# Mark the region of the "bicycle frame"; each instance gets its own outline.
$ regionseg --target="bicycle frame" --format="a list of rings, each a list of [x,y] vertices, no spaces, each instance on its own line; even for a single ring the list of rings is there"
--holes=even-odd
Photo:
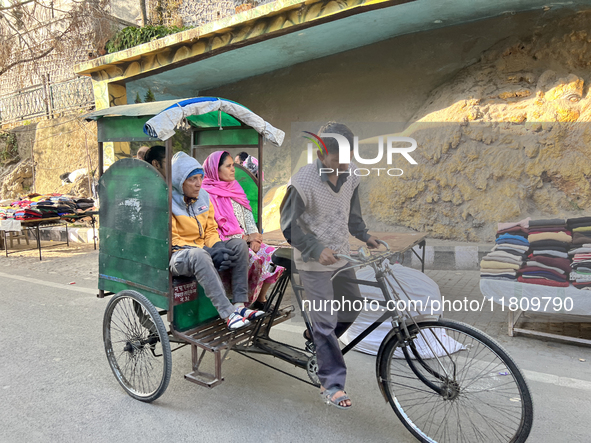
[[[379,242],[386,246],[387,251],[372,258],[369,253],[360,248],[359,259],[344,255],[337,255],[336,258],[345,258],[354,265],[341,269],[333,275],[332,280],[345,270],[369,265],[375,270],[376,282],[340,277],[346,281],[364,285],[378,287],[383,294],[385,302],[377,301],[382,306],[389,307],[389,302],[393,302],[394,310],[385,312],[380,318],[366,329],[342,350],[343,356],[378,327],[387,319],[391,318],[393,329],[383,340],[378,355],[380,355],[384,344],[394,335],[402,344],[402,349],[406,360],[414,374],[428,387],[441,395],[445,394],[445,389],[430,382],[417,368],[406,348],[410,348],[415,359],[425,371],[442,381],[455,380],[456,368],[453,359],[453,374],[449,374],[447,369],[442,363],[429,341],[424,341],[436,360],[443,373],[439,373],[426,364],[417,351],[413,341],[416,336],[412,336],[409,331],[407,323],[408,319],[418,328],[418,323],[428,319],[432,320],[440,318],[438,316],[421,314],[415,317],[407,310],[403,314],[398,308],[398,302],[403,300],[387,277],[392,277],[410,302],[410,298],[403,286],[393,273],[392,269],[385,264],[395,253],[390,252],[388,245],[384,242]],[[450,356],[448,351],[436,334],[432,334],[446,354]]]
[[[421,321],[438,319],[439,315],[420,315],[413,318],[409,311],[401,312],[398,308],[396,302],[402,299],[387,277],[392,277],[398,284],[408,299],[411,299],[386,263],[395,253],[389,252],[389,247],[386,252],[378,255],[365,261],[361,261],[349,256],[342,256],[354,264],[338,271],[332,278],[338,278],[351,283],[379,288],[384,296],[384,301],[377,301],[382,308],[387,308],[390,302],[394,302],[394,310],[388,310],[341,350],[343,355],[347,353],[388,319],[392,322],[392,329],[383,341],[378,356],[381,352],[384,344],[394,335],[403,344],[403,351],[406,359],[416,376],[430,388],[443,395],[444,391],[442,387],[437,386],[427,380],[416,367],[416,361],[426,371],[442,381],[449,380],[450,376],[430,344],[425,342],[437,360],[442,370],[442,375],[429,367],[420,356],[413,343],[414,336],[410,333],[408,326],[408,318],[416,327]],[[259,321],[253,330],[248,341],[242,344],[233,345],[232,350],[284,374],[309,384],[317,385],[253,357],[247,354],[258,354],[271,355],[303,369],[307,369],[307,363],[316,355],[313,347],[303,349],[271,339],[269,335],[275,318],[279,314],[281,304],[287,285],[291,281],[299,308],[307,328],[312,332],[313,326],[303,304],[303,286],[293,281],[292,274],[298,274],[295,269],[280,278],[271,292],[265,308],[270,312],[269,316],[264,317],[267,321]],[[338,275],[344,270],[368,265],[373,266],[377,281],[363,280]],[[445,349],[439,338],[435,336],[441,347]]]

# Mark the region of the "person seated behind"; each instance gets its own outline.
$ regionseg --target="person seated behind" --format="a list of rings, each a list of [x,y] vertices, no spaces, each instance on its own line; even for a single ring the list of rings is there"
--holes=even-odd
[[[276,248],[264,244],[255,222],[249,201],[244,191],[235,178],[235,167],[230,154],[226,151],[216,151],[207,157],[203,165],[205,176],[203,187],[208,192],[215,211],[215,219],[218,225],[218,232],[221,238],[225,240],[233,238],[244,238],[249,246],[249,300],[253,309],[262,309],[266,301],[266,294],[270,286],[277,281],[284,271],[283,267],[275,267],[271,261],[272,255]]]
[[[249,157],[249,154],[244,151],[242,151],[235,157],[234,161],[236,164],[243,165],[244,161]]]
[[[149,148],[148,146],[141,146],[138,150],[136,154],[136,158],[140,160],[144,160],[145,159],[145,155]]]
[[[226,320],[228,328],[232,330],[248,325],[250,320],[260,317],[264,312],[245,308],[244,303],[248,301],[247,281],[249,261],[248,246],[244,240],[235,238],[222,242],[217,232],[218,226],[215,220],[214,206],[210,204],[208,192],[201,189],[203,178],[203,170],[199,161],[180,151],[172,158],[172,235],[173,253],[169,263],[173,276],[194,276],[222,318]],[[225,292],[219,274],[215,270],[231,272],[234,305],[231,304]]]
[[[258,160],[254,157],[243,151],[234,158],[234,163],[238,164],[242,166],[252,173],[258,179],[258,173],[259,165]]]
[[[146,153],[145,152],[144,160],[150,164],[161,174],[163,178],[166,178],[166,147],[159,145],[150,147]]]
[[[254,157],[250,155],[249,155],[245,161],[244,162],[242,166],[249,170],[254,176],[258,178],[259,176],[259,165],[258,160]]]

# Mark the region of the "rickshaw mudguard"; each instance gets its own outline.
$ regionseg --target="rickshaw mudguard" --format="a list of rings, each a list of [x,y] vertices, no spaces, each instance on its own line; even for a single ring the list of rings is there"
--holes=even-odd
[[[100,218],[99,235],[101,239],[99,257],[99,289],[114,292],[131,289],[141,292],[152,304],[161,309],[168,309],[169,276],[168,272],[169,239],[168,190],[165,182],[156,170],[146,162],[131,158],[116,161],[99,180]]]
[[[387,395],[384,386],[384,382],[381,378],[381,369],[380,364],[382,361],[382,356],[385,350],[387,344],[391,338],[395,336],[399,332],[395,329],[392,329],[385,337],[382,341],[379,348],[376,359],[376,377],[378,381],[378,385],[381,393],[383,397],[386,402],[388,401]]]
[[[386,346],[389,341],[399,333],[399,331],[397,328],[393,328],[384,338],[381,343],[376,357],[376,377],[378,381],[379,390],[387,403],[388,401],[384,385],[384,381],[381,377],[381,369],[380,364],[382,361],[383,354],[385,351]],[[440,315],[422,314],[414,317],[414,321],[418,324],[422,322],[429,321],[436,321],[440,319]]]

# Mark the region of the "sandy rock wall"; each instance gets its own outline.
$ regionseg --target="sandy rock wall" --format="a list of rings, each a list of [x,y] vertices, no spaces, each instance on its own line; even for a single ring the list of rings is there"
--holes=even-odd
[[[497,222],[515,221],[528,216],[543,218],[589,215],[591,211],[591,96],[589,85],[591,78],[591,13],[581,13],[566,20],[538,29],[527,39],[502,41],[482,54],[480,61],[462,70],[450,81],[437,88],[413,117],[403,135],[416,138],[418,146],[412,155],[419,165],[399,164],[405,175],[396,179],[372,178],[368,197],[372,214],[379,221],[429,232],[434,237],[476,241],[493,238]]]
[[[11,169],[9,173],[2,177],[0,177],[0,200],[11,199],[19,197],[21,195],[31,192],[33,181],[33,169],[32,162],[29,158],[21,161],[13,167]]]
[[[68,193],[73,185],[62,185],[60,174],[86,168],[92,171],[98,168],[98,151],[96,123],[92,122],[86,122],[79,118],[65,117],[60,119],[47,120],[38,124],[33,154],[35,165],[35,190],[39,193]]]

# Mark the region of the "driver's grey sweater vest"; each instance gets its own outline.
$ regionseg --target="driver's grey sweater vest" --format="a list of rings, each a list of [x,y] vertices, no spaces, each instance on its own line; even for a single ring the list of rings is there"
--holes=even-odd
[[[348,224],[351,200],[355,189],[359,184],[359,177],[352,173],[342,185],[338,193],[333,191],[327,182],[322,181],[316,164],[310,164],[303,167],[292,177],[291,182],[301,197],[306,207],[305,211],[296,222],[301,228],[305,234],[312,233],[324,247],[329,248],[340,254],[350,254]],[[314,260],[303,262],[300,251],[294,248],[294,260],[298,270],[311,271],[329,271],[338,269],[348,263],[344,260],[339,260],[336,264],[325,266]],[[350,164],[350,171],[356,169],[356,165]]]

